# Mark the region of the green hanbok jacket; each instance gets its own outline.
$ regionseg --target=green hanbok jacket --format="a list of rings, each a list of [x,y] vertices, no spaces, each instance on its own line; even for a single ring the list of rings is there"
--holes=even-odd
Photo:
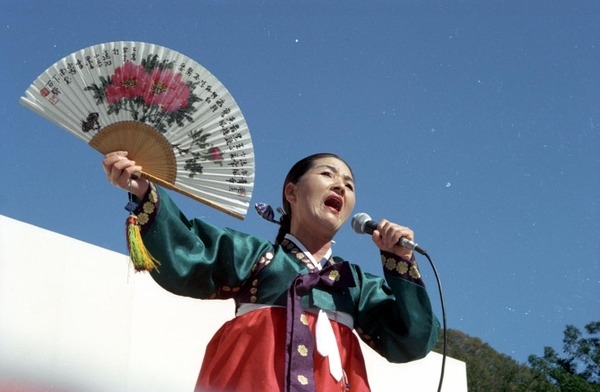
[[[163,189],[153,185],[135,212],[142,230],[143,242],[152,255],[161,262],[157,271],[150,272],[152,277],[160,286],[174,294],[202,299],[219,299],[234,298],[238,307],[242,302],[278,306],[285,306],[290,283],[300,274],[308,274],[313,266],[295,244],[286,240],[280,245],[274,245],[270,241],[227,228],[216,227],[200,219],[188,220]],[[327,288],[315,288],[301,300],[303,306],[348,313],[354,318],[354,329],[365,342],[390,362],[405,362],[425,357],[437,341],[440,325],[432,310],[429,297],[422,280],[415,260],[404,260],[392,254],[382,253],[383,278],[364,272],[357,264],[350,264],[355,286],[340,291]],[[334,255],[329,262],[338,263],[344,260]]]

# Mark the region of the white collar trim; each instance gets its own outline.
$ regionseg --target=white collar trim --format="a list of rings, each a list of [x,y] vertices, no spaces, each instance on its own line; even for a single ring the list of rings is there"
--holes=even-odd
[[[332,254],[332,250],[330,246],[320,263],[316,261],[312,254],[308,251],[306,247],[294,236],[288,233],[285,236],[285,238],[293,242],[307,257],[313,264],[318,270],[322,269],[324,263],[328,261]]]

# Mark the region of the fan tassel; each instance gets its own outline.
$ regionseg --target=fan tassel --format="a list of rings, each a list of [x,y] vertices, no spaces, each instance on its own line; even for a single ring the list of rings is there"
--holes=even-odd
[[[158,270],[157,266],[161,263],[154,258],[145,246],[142,239],[140,228],[138,224],[137,217],[134,215],[130,215],[127,220],[126,224],[127,228],[126,230],[127,244],[131,260],[133,264],[134,268],[137,272],[146,271]]]

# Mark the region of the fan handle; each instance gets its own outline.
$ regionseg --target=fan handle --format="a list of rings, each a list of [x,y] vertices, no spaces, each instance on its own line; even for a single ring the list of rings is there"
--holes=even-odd
[[[139,176],[149,181],[168,189],[175,191],[193,199],[213,208],[225,213],[237,219],[244,220],[244,215],[242,215],[226,209],[212,202],[190,193],[186,191],[176,187],[171,183],[163,180],[148,173],[142,171]]]

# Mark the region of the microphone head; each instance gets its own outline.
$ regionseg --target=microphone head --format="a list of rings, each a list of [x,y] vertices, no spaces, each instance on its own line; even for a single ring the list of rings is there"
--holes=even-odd
[[[353,229],[356,233],[361,234],[365,234],[365,224],[366,222],[371,220],[371,218],[368,214],[364,213],[358,213],[353,216],[351,223]]]

